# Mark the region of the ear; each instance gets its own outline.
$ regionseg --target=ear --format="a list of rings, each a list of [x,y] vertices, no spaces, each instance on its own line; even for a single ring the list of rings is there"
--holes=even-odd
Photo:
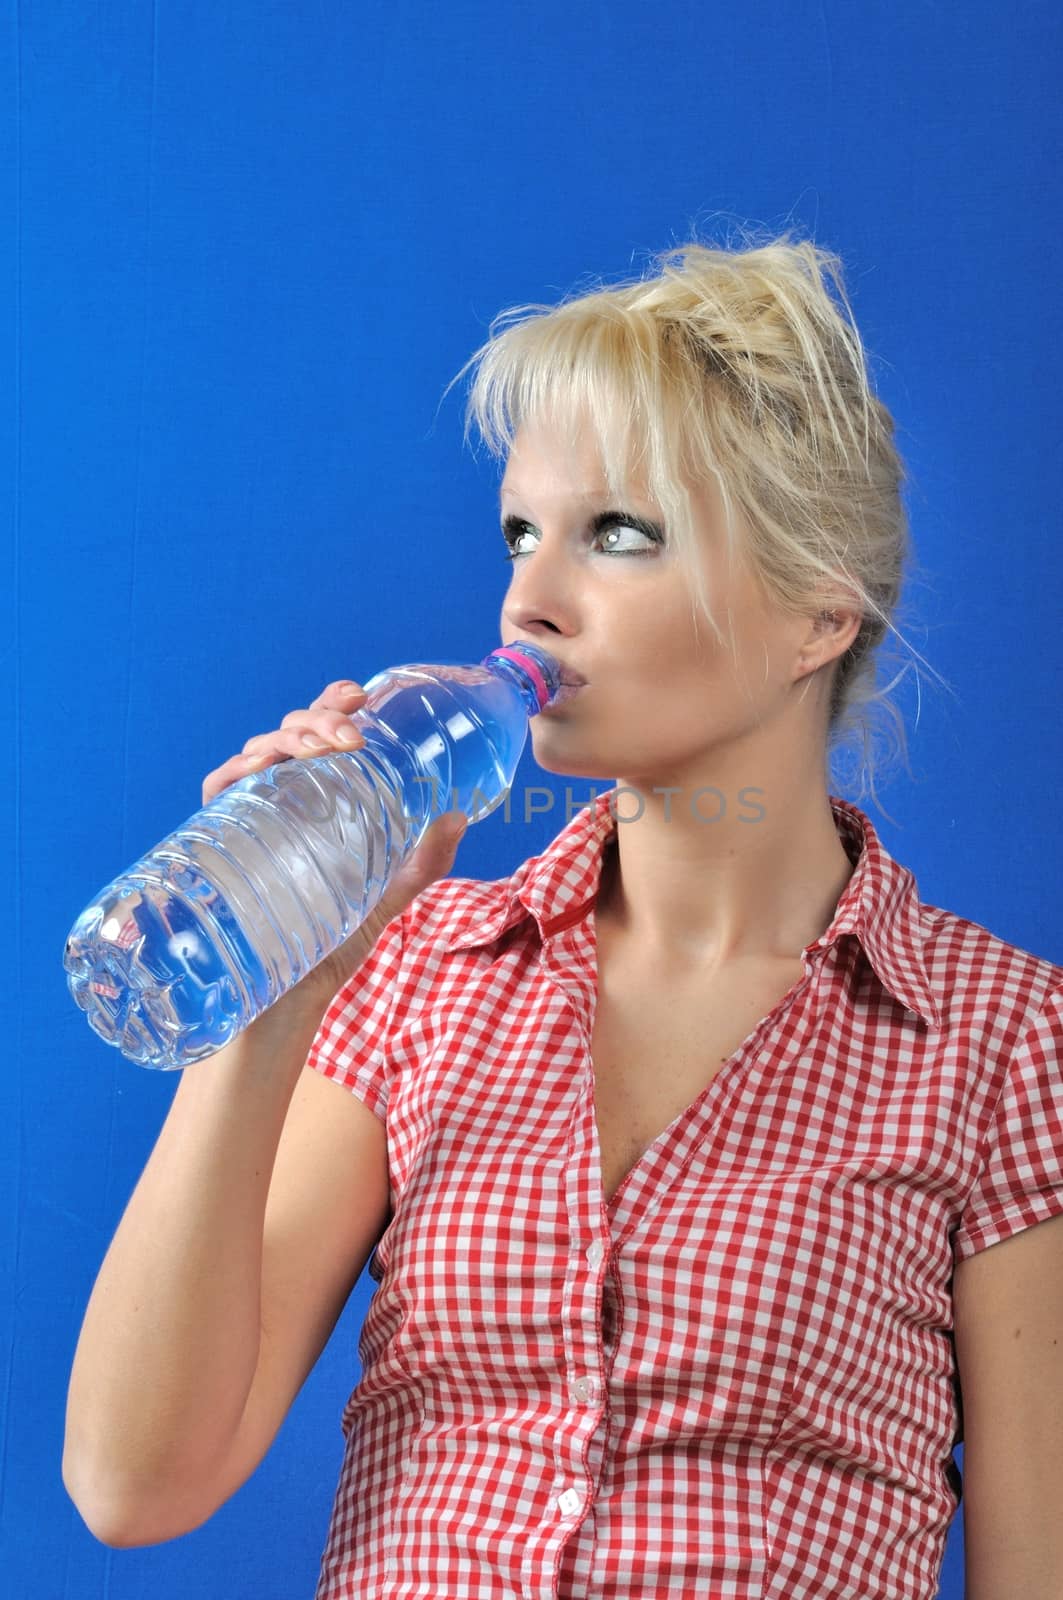
[[[835,660],[851,647],[859,632],[863,615],[858,609],[834,607],[817,612],[810,620],[805,637],[800,646],[795,665],[795,681],[803,678]]]

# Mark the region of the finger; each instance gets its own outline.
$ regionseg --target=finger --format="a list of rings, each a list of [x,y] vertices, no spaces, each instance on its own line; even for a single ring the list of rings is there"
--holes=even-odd
[[[311,709],[315,710],[331,708],[349,709],[352,705],[356,705],[366,698],[366,691],[355,680],[339,680],[326,688],[318,698],[311,703]]]
[[[363,742],[362,735],[349,714],[333,710],[315,711],[308,709],[290,713],[282,720],[281,729],[266,734],[253,736],[244,746],[244,754],[258,753],[261,749],[270,747],[280,738],[285,738],[292,733],[303,735],[311,734],[324,744],[352,748]]]
[[[288,759],[310,759],[330,751],[356,751],[364,742],[362,735],[349,720],[330,713],[322,726],[320,719],[284,730],[256,736],[245,745],[244,751],[207,775],[203,786],[204,804],[238,780],[271,764]],[[345,735],[354,733],[353,743],[347,741]],[[334,729],[331,722],[338,722],[340,726]]]
[[[268,734],[256,736],[247,742],[238,760],[243,759],[248,765],[292,757],[301,758],[331,750],[356,749],[365,743],[363,735],[349,719],[335,713],[304,713],[305,720]]]
[[[318,700],[313,701],[310,708],[293,710],[283,718],[280,727],[285,728],[305,720],[323,710],[333,711],[338,715],[350,716],[362,706],[367,698],[367,692],[356,684],[345,688],[341,685],[329,687]]]

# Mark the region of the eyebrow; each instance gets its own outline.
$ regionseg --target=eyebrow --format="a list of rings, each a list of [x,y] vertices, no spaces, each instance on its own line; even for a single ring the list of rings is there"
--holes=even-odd
[[[611,509],[598,514],[600,518],[612,518],[620,516],[635,525],[648,523],[656,528],[661,525],[652,518],[639,518],[636,513],[622,511],[618,509]],[[498,498],[500,507],[504,496],[508,494],[520,500],[526,498],[518,485],[503,481],[499,486]],[[573,496],[575,499],[590,502],[604,498],[602,490],[592,490],[580,495]]]
[[[619,526],[631,527],[663,542],[664,536],[664,527],[661,522],[617,508],[613,508],[597,513],[590,519],[589,527],[595,535]],[[502,520],[503,531],[510,531],[524,525],[531,525],[529,519],[521,517],[514,513],[508,513]]]

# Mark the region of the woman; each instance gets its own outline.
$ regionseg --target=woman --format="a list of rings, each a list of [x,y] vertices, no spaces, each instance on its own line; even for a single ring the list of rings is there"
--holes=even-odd
[[[367,1260],[378,1285],[362,1334],[363,1375],[342,1417],[347,1444],[317,1596],[736,1596],[748,1600],[931,1600],[961,1486],[951,1447],[963,1437],[968,1600],[1049,1597],[1063,1565],[1055,1491],[1063,1475],[1058,1339],[1063,1318],[1063,1091],[1059,1068],[1063,970],[918,897],[914,877],[887,854],[866,814],[828,791],[828,751],[856,732],[870,773],[876,659],[895,610],[908,551],[891,417],[873,396],[834,257],[785,239],[751,249],[670,251],[651,278],[503,317],[477,355],[468,416],[505,462],[500,515],[514,570],[501,612],[501,639],[542,643],[582,687],[531,722],[535,759],[548,771],[617,782],[568,820],[547,850],[495,884],[448,877],[459,834],[442,818],[356,938],[181,1086],[94,1288],[72,1373],[64,1479],[92,1529],[109,1544],[156,1543],[202,1523],[261,1461]],[[205,801],[254,765],[341,743],[361,690],[339,683],[206,778]]]

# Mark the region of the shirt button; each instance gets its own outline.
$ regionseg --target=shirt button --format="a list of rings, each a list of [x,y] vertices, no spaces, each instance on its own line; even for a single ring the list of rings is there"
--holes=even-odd
[[[581,1509],[582,1503],[580,1494],[574,1489],[569,1488],[558,1497],[557,1503],[559,1510],[565,1515],[572,1515]]]
[[[570,1391],[572,1397],[576,1402],[585,1403],[593,1399],[597,1390],[593,1379],[586,1377],[582,1377],[572,1383]]]
[[[591,1267],[597,1267],[603,1258],[604,1254],[604,1248],[601,1242],[596,1240],[590,1246],[586,1252],[586,1259]]]

